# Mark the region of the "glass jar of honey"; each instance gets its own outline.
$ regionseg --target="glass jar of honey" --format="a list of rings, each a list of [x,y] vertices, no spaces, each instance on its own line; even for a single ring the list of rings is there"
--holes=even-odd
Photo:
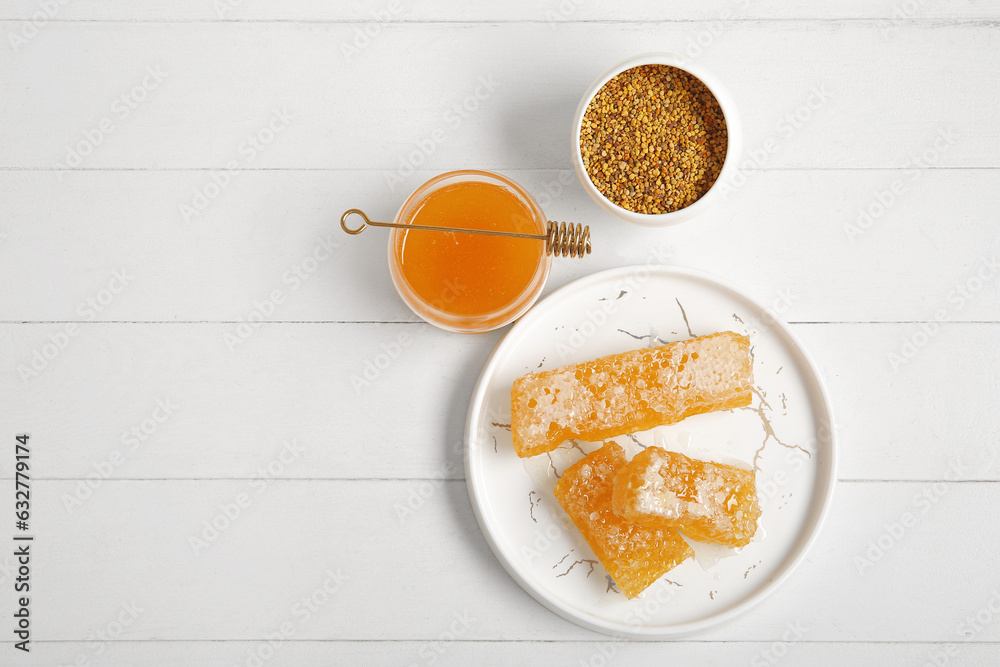
[[[539,297],[551,267],[552,257],[546,251],[546,244],[536,239],[465,233],[396,228],[391,231],[388,247],[390,273],[398,293],[410,309],[427,322],[447,330],[465,333],[481,333],[502,327],[523,315]],[[536,200],[517,183],[499,174],[474,169],[443,173],[425,183],[412,193],[397,213],[394,223],[410,226],[436,226],[545,235],[548,223]]]

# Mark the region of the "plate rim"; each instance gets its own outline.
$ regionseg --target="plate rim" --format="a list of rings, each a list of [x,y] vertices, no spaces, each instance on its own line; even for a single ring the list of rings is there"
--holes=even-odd
[[[615,637],[651,640],[668,640],[694,635],[726,623],[748,612],[766,599],[790,577],[814,546],[831,510],[837,482],[837,441],[833,409],[828,390],[811,355],[785,321],[773,316],[768,326],[777,328],[792,344],[813,377],[825,415],[829,428],[828,458],[830,467],[825,476],[817,470],[817,482],[825,483],[826,493],[818,509],[814,508],[815,518],[811,533],[792,558],[762,589],[723,611],[694,621],[655,627],[625,625],[609,622],[563,604],[552,596],[530,584],[507,557],[494,538],[493,531],[484,518],[482,492],[476,486],[472,472],[471,444],[476,433],[473,426],[483,406],[487,379],[495,373],[500,354],[520,330],[529,328],[551,307],[567,297],[568,293],[585,290],[592,285],[641,270],[660,277],[680,277],[705,282],[722,289],[750,303],[762,312],[769,312],[768,308],[724,279],[704,271],[680,266],[653,266],[638,264],[604,270],[576,279],[557,289],[533,306],[496,344],[484,363],[475,383],[467,412],[464,433],[464,466],[469,499],[480,530],[495,557],[515,582],[535,600],[564,619],[587,629]]]

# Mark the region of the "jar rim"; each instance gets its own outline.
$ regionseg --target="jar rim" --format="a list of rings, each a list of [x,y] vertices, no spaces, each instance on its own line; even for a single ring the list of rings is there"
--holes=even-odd
[[[472,315],[457,315],[436,307],[420,297],[407,281],[400,266],[397,248],[400,238],[407,230],[396,228],[390,232],[388,246],[388,260],[391,277],[398,294],[411,311],[427,322],[446,330],[464,333],[481,333],[494,330],[512,322],[524,314],[539,298],[550,271],[552,258],[543,248],[531,279],[518,296],[503,306],[489,312]],[[446,186],[463,182],[481,182],[499,185],[515,195],[530,211],[539,234],[546,234],[546,218],[540,206],[531,194],[522,186],[504,175],[484,170],[465,169],[446,172],[429,179],[410,194],[396,214],[394,222],[398,224],[408,224],[413,211],[432,193]]]

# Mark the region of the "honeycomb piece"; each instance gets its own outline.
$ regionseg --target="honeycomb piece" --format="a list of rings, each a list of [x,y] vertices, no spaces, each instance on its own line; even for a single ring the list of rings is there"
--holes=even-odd
[[[553,450],[569,437],[594,442],[679,421],[691,415],[749,405],[751,401],[752,366],[748,337],[731,332],[722,332],[656,347],[640,349],[524,376],[515,381],[512,388],[512,434],[515,451],[522,458]]]
[[[616,471],[626,464],[622,447],[610,441],[566,470],[555,486],[555,496],[593,550],[620,590],[631,600],[661,576],[692,555],[693,551],[674,528],[649,528],[635,524],[615,514],[612,508],[612,487]]]
[[[734,547],[746,545],[756,532],[758,518],[761,512],[756,495],[755,476],[753,471],[729,465],[692,459],[682,454],[651,446],[634,456],[632,460],[617,471],[613,487],[613,507],[615,512],[628,519],[644,525],[678,529],[692,540],[717,543]]]

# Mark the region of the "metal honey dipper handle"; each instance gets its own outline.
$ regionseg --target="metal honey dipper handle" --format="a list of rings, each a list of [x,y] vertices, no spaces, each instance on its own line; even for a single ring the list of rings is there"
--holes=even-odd
[[[532,234],[512,232],[449,227],[380,222],[370,220],[366,214],[359,209],[349,209],[342,215],[341,226],[344,231],[353,235],[360,234],[369,226],[399,228],[410,230],[421,229],[430,231],[453,232],[545,240],[547,254],[558,256],[582,257],[590,253],[592,249],[589,226],[571,223],[547,221],[547,234]],[[361,226],[353,229],[348,226],[347,219],[352,214],[359,215],[363,220]]]

